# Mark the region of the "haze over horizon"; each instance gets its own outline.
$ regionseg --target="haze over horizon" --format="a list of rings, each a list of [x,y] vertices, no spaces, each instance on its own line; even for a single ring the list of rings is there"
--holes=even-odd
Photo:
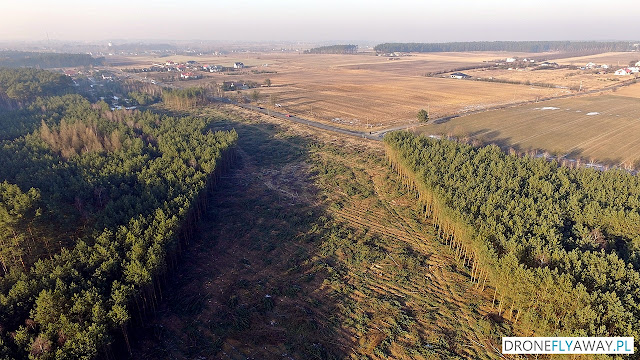
[[[157,0],[152,4],[141,1],[112,0],[108,3],[92,3],[75,0],[61,0],[54,2],[42,0],[32,0],[27,3],[12,2],[4,5],[4,15],[0,27],[0,40],[13,41],[63,40],[68,41],[94,41],[116,39],[135,39],[257,41],[318,41],[341,40],[423,42],[519,40],[632,40],[640,37],[640,26],[634,8],[640,8],[637,2],[628,0],[608,2],[605,7],[601,1],[588,0],[583,2],[542,0],[535,2],[509,2],[501,0],[470,1],[456,0],[435,3],[400,0],[390,3],[374,3],[363,0],[343,1],[334,0],[302,2],[287,0],[241,0],[211,3],[200,0]]]

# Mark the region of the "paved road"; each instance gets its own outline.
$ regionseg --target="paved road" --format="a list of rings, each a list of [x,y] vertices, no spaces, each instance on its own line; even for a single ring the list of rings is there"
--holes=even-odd
[[[215,100],[236,105],[243,108],[262,113],[267,115],[302,124],[330,131],[348,135],[356,137],[365,138],[378,141],[382,140],[382,136],[379,132],[375,133],[363,132],[346,129],[315,121],[310,120],[298,117],[294,115],[286,114],[268,109],[247,104],[241,104],[226,98],[215,98]]]

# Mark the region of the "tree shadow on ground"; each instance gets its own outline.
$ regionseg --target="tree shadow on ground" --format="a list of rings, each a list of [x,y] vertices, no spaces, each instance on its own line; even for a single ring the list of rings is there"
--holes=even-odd
[[[318,271],[309,260],[315,251],[317,238],[311,230],[318,218],[325,216],[325,209],[315,201],[317,195],[306,164],[309,154],[309,140],[298,136],[287,136],[278,125],[221,121],[214,124],[212,130],[235,128],[239,135],[238,159],[231,170],[220,179],[209,199],[209,206],[199,225],[198,235],[183,251],[176,269],[172,273],[163,292],[163,299],[156,314],[136,331],[133,359],[280,358],[338,358],[344,356],[343,343],[337,329],[339,323],[329,315],[338,312],[326,293],[320,290],[325,275]]]

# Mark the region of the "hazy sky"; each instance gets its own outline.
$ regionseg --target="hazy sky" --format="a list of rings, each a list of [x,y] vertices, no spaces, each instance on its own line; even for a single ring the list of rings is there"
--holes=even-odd
[[[182,40],[292,40],[315,41],[343,40],[440,42],[445,41],[501,40],[627,40],[640,38],[640,2],[633,0],[614,1],[592,0],[571,1],[563,0],[456,0],[442,1],[310,0],[146,0],[0,0],[0,40],[45,40],[48,34],[51,39],[66,40],[155,39]]]

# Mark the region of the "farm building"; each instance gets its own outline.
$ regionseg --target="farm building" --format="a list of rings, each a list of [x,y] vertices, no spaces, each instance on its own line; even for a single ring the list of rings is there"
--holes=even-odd
[[[452,73],[450,77],[452,78],[459,79],[464,79],[471,78],[471,76],[460,72],[455,72],[457,73]]]
[[[625,68],[626,69],[622,69],[616,70],[614,74],[619,76],[628,75],[632,72],[629,69]]]
[[[242,69],[244,68],[244,64],[241,62],[235,62],[234,65],[234,69]]]

